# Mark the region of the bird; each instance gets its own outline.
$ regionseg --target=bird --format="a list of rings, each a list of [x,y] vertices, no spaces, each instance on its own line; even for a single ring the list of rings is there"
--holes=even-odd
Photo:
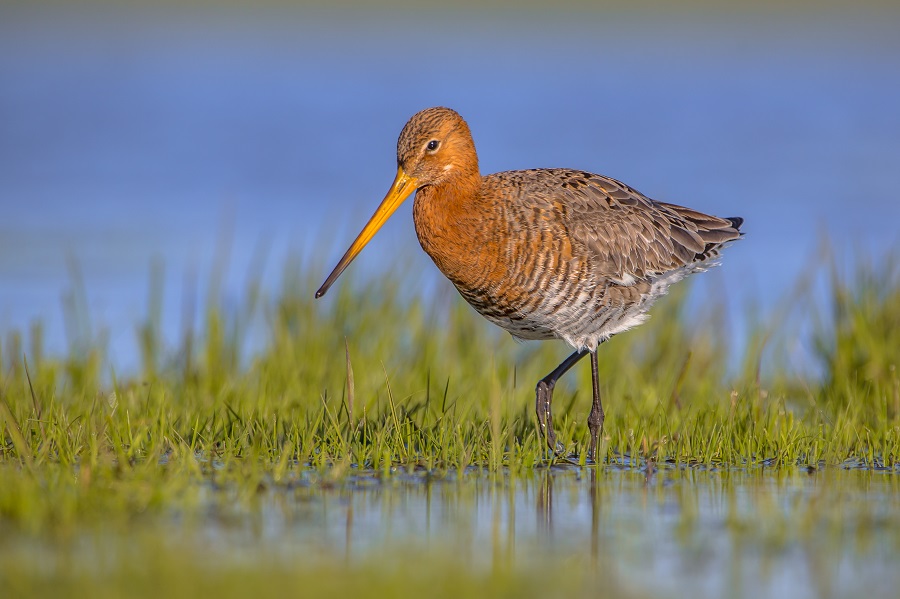
[[[413,218],[419,244],[460,294],[482,316],[520,340],[562,339],[575,350],[535,386],[535,410],[540,434],[551,451],[561,454],[564,449],[554,433],[551,404],[555,382],[583,358],[590,355],[593,400],[587,420],[590,436],[589,459],[594,460],[605,417],[600,395],[597,350],[601,343],[646,321],[648,309],[677,281],[717,264],[722,248],[743,237],[741,217],[717,217],[677,205],[653,200],[617,179],[580,170],[557,168],[506,171],[482,176],[471,131],[466,121],[450,107],[431,107],[414,114],[400,132],[397,145],[397,174],[386,196],[314,296],[320,299],[406,198],[414,193]]]

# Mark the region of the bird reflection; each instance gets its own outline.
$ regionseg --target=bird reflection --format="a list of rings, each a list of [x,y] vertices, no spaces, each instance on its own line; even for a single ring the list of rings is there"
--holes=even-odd
[[[537,523],[538,533],[542,535],[551,536],[553,528],[552,522],[553,516],[553,476],[549,469],[541,471],[536,503]]]

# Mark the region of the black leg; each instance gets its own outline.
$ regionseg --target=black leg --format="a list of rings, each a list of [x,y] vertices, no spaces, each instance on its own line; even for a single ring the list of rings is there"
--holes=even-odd
[[[551,403],[553,391],[556,381],[589,352],[585,351],[576,351],[564,360],[555,370],[539,381],[536,387],[536,412],[541,432],[545,437],[547,443],[551,450],[559,453],[564,449],[558,445],[552,423]],[[599,401],[595,394],[595,403]]]
[[[605,417],[600,398],[598,368],[596,350],[591,353],[591,364],[593,395],[592,407],[588,419],[588,425],[591,436],[590,452],[589,457],[596,461],[596,450],[598,442],[599,434],[602,429]]]

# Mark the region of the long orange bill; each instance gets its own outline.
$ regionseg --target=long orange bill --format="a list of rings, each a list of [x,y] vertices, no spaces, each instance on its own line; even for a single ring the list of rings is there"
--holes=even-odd
[[[315,294],[316,299],[322,297],[345,269],[367,244],[393,213],[402,203],[418,186],[418,180],[406,174],[401,167],[398,171],[390,190],[373,215],[322,285]]]

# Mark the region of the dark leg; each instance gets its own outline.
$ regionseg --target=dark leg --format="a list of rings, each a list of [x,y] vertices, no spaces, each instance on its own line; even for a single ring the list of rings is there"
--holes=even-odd
[[[536,387],[536,412],[540,428],[550,449],[558,453],[562,451],[562,447],[558,447],[552,423],[551,404],[553,391],[556,381],[589,352],[583,351],[576,351],[563,361],[558,367],[539,382]]]
[[[599,434],[603,426],[605,416],[602,408],[599,389],[599,380],[596,350],[591,353],[591,366],[592,376],[593,398],[592,407],[588,419],[588,425],[591,436],[590,452],[589,457],[596,461],[596,449],[598,442]]]

